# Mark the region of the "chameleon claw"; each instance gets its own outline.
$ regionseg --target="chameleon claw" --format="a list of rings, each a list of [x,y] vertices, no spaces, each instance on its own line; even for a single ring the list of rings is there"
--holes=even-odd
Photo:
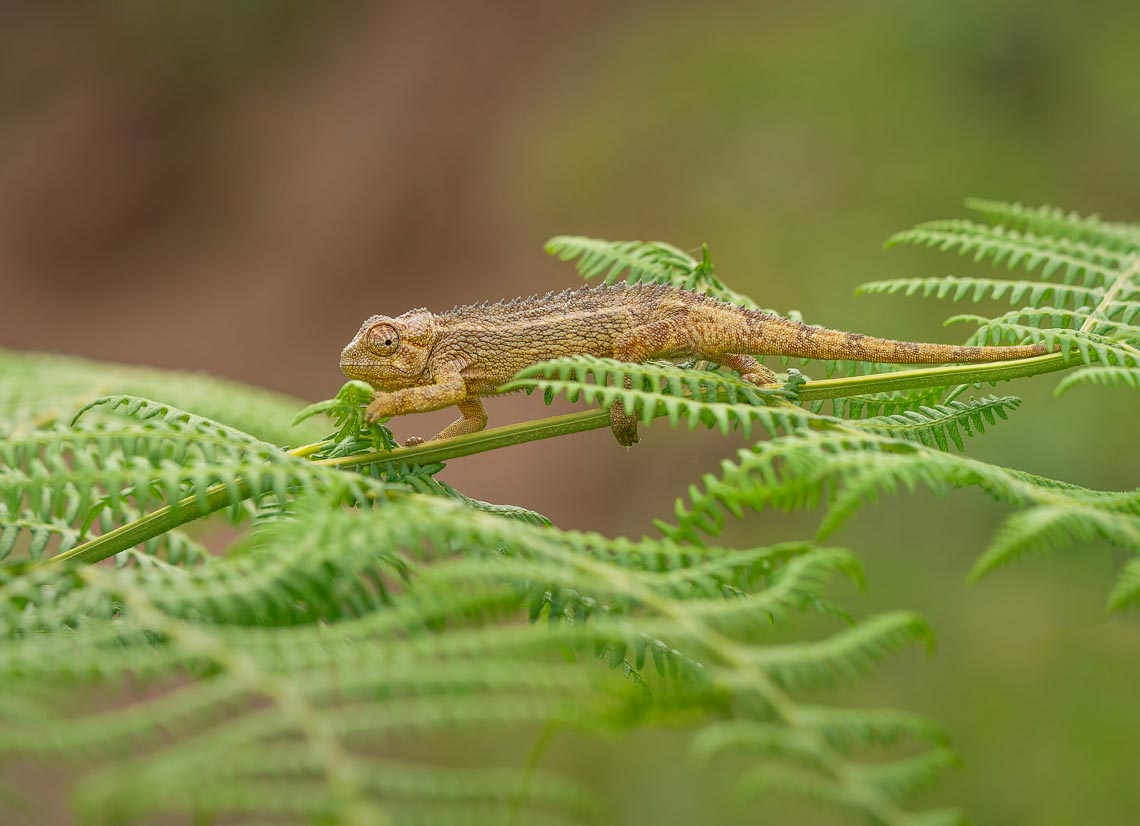
[[[425,443],[426,441],[423,437],[413,436],[406,439],[403,444],[404,447],[412,447],[420,445]]]

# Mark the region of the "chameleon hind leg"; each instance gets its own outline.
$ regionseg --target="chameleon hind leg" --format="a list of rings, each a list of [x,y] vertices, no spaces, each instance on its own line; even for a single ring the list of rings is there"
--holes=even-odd
[[[641,363],[655,357],[687,349],[683,332],[677,320],[670,319],[650,323],[627,331],[614,344],[614,358],[625,362]],[[628,447],[639,441],[637,427],[639,419],[626,411],[623,401],[618,398],[609,409],[611,431],[620,445]],[[632,381],[627,377],[624,382],[625,390],[632,389]]]
[[[614,354],[617,359],[630,362],[642,362],[654,357],[669,357],[679,354],[687,354],[708,360],[737,372],[743,379],[757,385],[772,384],[776,382],[776,374],[751,355],[741,354],[708,354],[693,346],[678,320],[664,320],[635,329],[629,332],[616,343]],[[610,408],[610,426],[616,440],[623,446],[630,446],[639,440],[637,429],[639,419],[626,411],[623,403],[619,398]],[[624,383],[625,389],[632,389],[632,382],[627,378]]]
[[[757,385],[772,384],[777,381],[776,374],[770,369],[760,363],[757,359],[750,355],[738,354],[725,354],[725,355],[707,359],[737,372],[743,379]]]

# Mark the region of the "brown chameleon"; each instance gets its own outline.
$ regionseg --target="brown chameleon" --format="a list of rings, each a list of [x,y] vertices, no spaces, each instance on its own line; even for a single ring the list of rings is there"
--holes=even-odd
[[[521,370],[543,360],[586,354],[637,363],[652,359],[701,358],[731,369],[758,386],[775,382],[775,374],[755,359],[755,354],[905,364],[988,362],[1041,355],[1048,351],[1043,345],[976,347],[898,341],[810,326],[775,315],[733,305],[705,295],[663,285],[615,285],[580,289],[491,304],[465,305],[437,315],[421,307],[395,317],[375,315],[368,318],[340,356],[344,375],[366,381],[377,391],[365,413],[368,420],[457,406],[461,416],[434,438],[445,438],[480,431],[488,420],[480,397],[493,395]],[[627,414],[619,401],[610,407],[611,428],[621,445],[637,442],[637,419]],[[419,444],[424,440],[413,437],[406,444]]]

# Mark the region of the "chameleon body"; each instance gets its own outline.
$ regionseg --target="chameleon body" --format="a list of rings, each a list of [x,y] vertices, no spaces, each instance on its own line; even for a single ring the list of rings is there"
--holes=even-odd
[[[340,356],[344,375],[366,381],[377,391],[365,414],[368,420],[457,406],[462,416],[434,438],[443,438],[481,431],[488,419],[480,398],[494,394],[522,369],[544,360],[583,354],[637,363],[655,359],[700,358],[728,367],[758,385],[775,382],[775,374],[755,359],[756,354],[906,364],[990,362],[1045,354],[1045,346],[972,347],[898,341],[805,325],[782,317],[733,305],[705,295],[663,285],[614,285],[581,289],[490,304],[463,306],[438,314],[420,308],[395,317],[376,315],[368,318]],[[618,441],[626,446],[637,441],[636,421],[617,402],[610,408],[611,426]]]

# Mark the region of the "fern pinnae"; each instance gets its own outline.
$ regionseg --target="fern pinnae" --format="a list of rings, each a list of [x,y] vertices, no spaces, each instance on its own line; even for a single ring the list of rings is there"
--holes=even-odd
[[[929,447],[935,446],[944,451],[948,449],[947,436],[959,451],[965,451],[965,443],[960,432],[964,430],[967,436],[984,435],[986,423],[994,425],[998,419],[1005,420],[1008,416],[1008,411],[1017,409],[1022,402],[1016,397],[991,397],[972,399],[967,402],[953,401],[946,405],[925,406],[902,413],[864,419],[850,422],[847,427],[911,441],[917,441]]]
[[[939,404],[946,393],[946,388],[936,386],[915,390],[853,395],[831,399],[832,416],[839,418],[852,419],[872,418],[899,414],[923,407],[928,407]],[[811,403],[812,412],[821,413],[825,404],[825,400],[819,400]]]
[[[1140,604],[1140,551],[1137,551],[1137,555],[1128,560],[1121,569],[1109,597],[1108,608],[1110,612],[1122,611]]]
[[[1014,229],[1032,232],[1039,235],[1064,237],[1116,251],[1140,251],[1140,229],[1137,225],[1105,222],[1095,215],[1083,217],[1077,213],[1052,206],[1029,207],[1017,202],[1007,202],[976,198],[967,198],[964,203],[967,208],[979,213],[986,220],[993,224],[1000,224]]]
[[[915,229],[945,232],[975,239],[981,242],[1006,242],[1013,245],[1022,244],[1044,253],[1058,253],[1076,259],[1081,259],[1112,269],[1119,269],[1126,264],[1130,256],[1129,252],[1109,249],[1100,244],[1072,238],[1063,234],[1059,235],[1021,230],[1002,224],[988,224],[956,218],[922,222]],[[1019,266],[1022,258],[1032,258],[1031,251],[1019,256],[1015,246],[1013,250],[999,249],[993,262],[999,265],[1004,264],[1012,268]],[[1050,259],[1042,273],[1043,278],[1048,279],[1062,262]],[[1025,266],[1031,271],[1037,265],[1026,262]],[[1011,259],[1006,263],[1006,255]]]
[[[1031,552],[1041,554],[1074,541],[1088,542],[1102,540],[1140,554],[1140,515],[1078,502],[1046,503],[1015,514],[1006,519],[990,547],[977,561],[970,572],[970,579],[977,580],[1001,566],[1007,565]]]
[[[1033,272],[1038,271],[1045,281],[1060,270],[1063,284],[1074,284],[1079,278],[1085,287],[1112,282],[1124,257],[1096,249],[1080,242],[1022,234],[968,221],[955,220],[928,223],[894,234],[887,242],[887,247],[903,244],[934,247],[942,251],[954,251],[963,256],[971,255],[975,261],[991,260],[994,265]]]
[[[932,749],[920,754],[873,766],[863,766],[858,769],[864,780],[894,799],[900,799],[927,789],[942,779],[945,773],[951,769],[961,767],[963,761],[957,754],[947,749]]]
[[[847,752],[859,747],[892,746],[904,739],[942,746],[948,746],[948,738],[945,730],[935,719],[920,714],[890,709],[870,709],[840,708],[824,706],[800,706],[799,713],[801,722],[822,733],[831,744],[842,751]]]
[[[691,430],[702,424],[726,434],[737,425],[748,439],[753,423],[759,423],[769,434],[807,425],[810,415],[796,409],[772,407],[762,402],[774,396],[741,379],[722,372],[689,370],[661,364],[631,364],[608,359],[580,356],[540,363],[524,370],[503,390],[540,389],[550,398],[563,393],[571,402],[583,398],[607,408],[619,399],[632,415],[639,415],[643,423],[648,424],[661,414],[675,427],[683,417]]]
[[[1039,281],[944,276],[893,279],[865,282],[855,289],[856,295],[896,295],[930,297],[955,301],[969,300],[976,303],[985,300],[1006,300],[1011,304],[1026,303],[1035,308],[1047,302],[1054,308],[1081,307],[1101,299],[1105,293],[1104,288],[1073,285]]]
[[[898,652],[916,643],[924,644],[931,651],[933,647],[933,634],[929,625],[915,613],[893,612],[865,619],[859,625],[841,632],[823,641],[812,643],[799,643],[792,646],[770,646],[753,653],[752,660],[780,685],[787,687],[828,687],[842,680],[854,679],[864,675],[885,656]]]
[[[734,304],[759,310],[758,305],[750,298],[729,288],[714,275],[707,247],[703,247],[700,261],[672,245],[660,242],[617,242],[577,236],[558,236],[547,241],[546,252],[562,261],[573,262],[580,275],[587,280],[602,276],[604,284],[612,284],[624,279],[628,283],[659,283],[708,294]]]
[[[1140,367],[1098,366],[1092,366],[1069,373],[1058,384],[1055,390],[1057,396],[1080,384],[1095,384],[1110,387],[1125,387],[1135,389],[1140,389]]]
[[[1127,341],[1111,336],[1091,332],[1084,328],[1074,330],[1056,327],[1041,328],[1028,324],[964,314],[952,317],[951,322],[977,323],[980,327],[968,339],[968,344],[982,346],[1012,341],[1044,344],[1048,348],[1059,351],[1063,360],[1078,360],[1086,364],[1098,363],[1107,365],[1140,366],[1140,350]]]

